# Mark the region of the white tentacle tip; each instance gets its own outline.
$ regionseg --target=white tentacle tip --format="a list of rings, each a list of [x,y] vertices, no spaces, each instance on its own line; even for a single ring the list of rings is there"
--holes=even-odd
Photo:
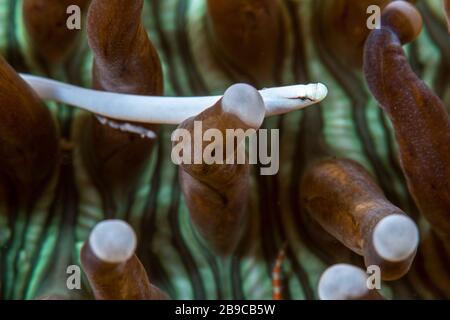
[[[373,233],[373,242],[375,250],[383,259],[393,262],[399,262],[404,260],[411,256],[416,251],[419,241],[419,232],[417,227],[413,220],[404,215],[394,214],[386,217],[377,223]]]
[[[117,264],[125,262],[131,258],[135,251],[137,242],[135,233],[129,224],[121,220],[106,220],[97,224],[92,231],[89,238],[89,244],[92,251],[98,259],[104,262]]]
[[[353,300],[362,298],[368,294],[367,279],[367,275],[361,268],[346,264],[337,264],[328,268],[322,275],[319,281],[318,290],[318,295],[321,300]]]
[[[320,102],[321,101],[327,97],[328,93],[328,89],[324,84],[320,83],[315,83],[317,84],[313,84],[309,85],[309,89],[307,95],[308,98],[312,100]]]
[[[264,120],[266,110],[265,109],[265,105],[261,94],[253,87],[249,85],[240,83],[230,86],[225,92],[222,101],[222,108],[224,112],[233,114],[248,125],[254,128],[259,128]]]
[[[261,92],[264,97],[269,98],[276,99],[303,100],[308,100],[312,102],[317,103],[321,101],[327,97],[328,93],[328,88],[324,84],[320,83],[313,83],[304,85],[301,84],[281,87],[269,88],[263,89]]]

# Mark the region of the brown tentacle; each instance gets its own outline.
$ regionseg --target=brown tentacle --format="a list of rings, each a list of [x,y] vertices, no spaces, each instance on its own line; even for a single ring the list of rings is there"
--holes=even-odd
[[[44,189],[44,185],[56,168],[58,159],[58,143],[56,130],[54,122],[48,110],[32,90],[8,64],[4,59],[0,56],[0,80],[2,84],[0,88],[0,174],[1,179],[10,184],[21,199],[28,199],[34,197]]]
[[[421,23],[419,14],[413,7],[409,7],[407,14],[393,8],[391,12],[384,12],[383,17],[383,24],[381,30],[374,30],[369,37],[365,47],[364,66],[364,71],[367,82],[371,91],[390,118],[393,124],[399,148],[401,164],[408,183],[408,188],[421,212],[428,220],[434,229],[444,236],[450,236],[450,119],[441,100],[413,72],[402,49],[402,44],[414,38]]]
[[[143,0],[130,1],[122,0],[93,0],[88,13],[87,26],[89,44],[94,54],[94,61],[93,76],[94,88],[107,91],[144,95],[163,95],[162,71],[159,59],[156,51],[149,39],[141,20],[141,14],[143,7]],[[150,153],[154,142],[148,139],[144,139],[134,134],[125,133],[100,123],[96,119],[92,119],[88,137],[90,141],[88,149],[84,151],[84,157],[96,182],[103,189],[110,190],[116,196],[128,194]],[[156,125],[145,125],[148,130],[158,130]]]
[[[114,254],[121,250],[120,246],[127,246],[127,243],[117,243],[110,237],[127,238],[130,234],[123,234],[133,232],[130,227],[124,229],[124,222],[119,222],[116,220],[109,220],[101,223],[96,226],[92,232],[90,238],[85,242],[81,252],[81,261],[83,269],[86,274],[96,299],[99,300],[162,300],[168,298],[166,294],[150,283],[146,271],[133,250],[128,258],[123,256],[113,261],[109,260],[105,261],[105,257],[99,257],[97,253],[92,249],[92,246],[100,246],[99,252],[109,251]],[[93,234],[97,232],[101,233],[97,239]],[[132,239],[126,239],[128,242]]]
[[[194,164],[184,163],[180,165],[179,173],[181,186],[193,221],[202,235],[216,252],[224,255],[230,253],[235,247],[243,228],[248,195],[249,181],[249,169],[248,160],[243,164],[237,164],[237,143],[235,143],[235,154],[226,155],[225,146],[223,156],[224,164]],[[237,116],[224,109],[223,98],[214,105],[197,116],[186,120],[178,127],[188,131],[194,138],[194,128],[195,122],[202,122],[202,137],[205,131],[212,128],[219,130],[224,138],[228,129],[241,129],[245,131],[249,129],[258,129],[262,122],[262,118],[256,121],[260,124],[255,126],[248,124]],[[256,90],[246,85],[237,85],[233,87],[243,91],[257,101],[252,102],[253,106],[246,105],[246,98],[238,99],[232,99],[233,108],[238,109],[253,108],[258,109],[259,116],[264,115],[262,98]],[[190,142],[182,141],[191,149],[191,158],[193,162],[196,156],[193,138]],[[225,164],[225,158],[234,158],[234,164]],[[201,157],[207,144],[203,142],[200,153],[196,155]],[[242,141],[238,146],[242,146]]]
[[[23,13],[25,26],[37,56],[41,59],[48,62],[49,64],[62,62],[76,45],[76,37],[80,34],[79,30],[69,30],[65,24],[68,18],[67,9],[70,5],[78,5],[82,10],[86,8],[90,0],[25,0],[23,3]]]
[[[363,61],[362,62],[364,44],[371,30],[367,26],[367,21],[369,16],[366,12],[369,5],[376,5],[383,9],[391,0],[361,0],[357,1],[351,0],[335,0],[331,1],[323,0],[319,2],[323,8],[319,11],[320,15],[319,17],[323,30],[333,30],[333,32],[324,33],[324,37],[323,41],[327,43],[327,47],[347,66],[351,66],[357,68],[361,68]]]
[[[446,14],[448,26],[449,34],[450,32],[450,0],[443,0],[444,9]]]
[[[353,251],[364,256],[366,266],[375,265],[380,267],[383,279],[388,280],[398,279],[408,271],[415,255],[415,248],[399,259],[393,259],[383,258],[374,246],[375,236],[375,230],[386,217],[393,216],[406,216],[403,212],[388,201],[381,190],[362,166],[353,161],[344,159],[330,159],[317,162],[308,169],[302,181],[301,190],[302,203],[311,215],[321,226],[338,240]],[[397,237],[394,241],[402,241],[402,231],[398,232]]]
[[[244,75],[250,83],[262,86],[273,82],[277,66],[277,52],[282,44],[281,3],[277,0],[208,0],[208,24],[213,47],[219,59],[224,62],[236,73]]]

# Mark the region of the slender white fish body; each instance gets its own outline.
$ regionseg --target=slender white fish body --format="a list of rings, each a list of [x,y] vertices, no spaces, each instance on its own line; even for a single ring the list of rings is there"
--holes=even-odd
[[[28,83],[43,100],[52,100],[69,105],[75,106],[102,116],[118,120],[143,123],[178,124],[190,117],[197,115],[217,102],[222,96],[188,97],[165,97],[132,95],[107,92],[83,88],[36,76],[21,74],[22,78]],[[259,91],[263,99],[266,110],[265,117],[291,112],[321,102],[327,95],[327,89],[325,85],[319,84],[298,85],[266,89]]]

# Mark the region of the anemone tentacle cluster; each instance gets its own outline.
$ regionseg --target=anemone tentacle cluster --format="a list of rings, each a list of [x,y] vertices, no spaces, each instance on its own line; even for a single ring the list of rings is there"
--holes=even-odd
[[[423,299],[450,298],[450,33],[450,0],[385,0],[36,0],[8,1],[0,1],[0,230],[0,299]],[[269,176],[259,175],[261,164],[173,164],[171,133],[177,128],[191,133],[199,120],[205,130],[279,130],[279,173]],[[82,30],[69,30],[66,26],[68,5],[78,5],[82,14]],[[67,278],[70,267],[80,267],[83,274],[79,290],[68,289]],[[369,4],[380,7],[379,26],[370,30],[367,23]],[[381,287],[368,288],[370,272],[380,271]]]

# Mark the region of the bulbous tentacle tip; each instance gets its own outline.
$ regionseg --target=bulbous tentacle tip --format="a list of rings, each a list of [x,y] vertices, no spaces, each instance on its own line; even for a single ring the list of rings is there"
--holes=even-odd
[[[367,275],[361,268],[346,264],[337,264],[328,268],[322,275],[319,281],[318,290],[318,295],[321,300],[358,300],[368,295],[367,279]]]
[[[320,83],[315,83],[317,84],[313,84],[309,85],[309,90],[307,96],[310,99],[316,101],[321,101],[327,97],[328,93],[328,89],[324,84]]]
[[[126,262],[134,255],[137,242],[135,233],[129,224],[121,220],[106,220],[97,224],[90,234],[89,241],[90,248],[97,258],[106,263],[111,263],[116,264]]]
[[[241,83],[231,85],[225,92],[222,101],[222,110],[227,113],[233,114],[250,127],[259,128],[264,120],[266,111],[263,99],[260,93],[253,87],[249,85]]]
[[[382,24],[391,28],[396,33],[403,44],[409,43],[418,37],[423,27],[423,20],[421,14],[414,5],[406,1],[400,0],[392,2],[385,7],[383,11]]]
[[[386,217],[379,221],[375,227],[373,234],[373,242],[375,250],[383,259],[392,262],[400,262],[405,260],[416,252],[419,242],[419,232],[417,227],[413,220],[404,215],[394,214]]]

